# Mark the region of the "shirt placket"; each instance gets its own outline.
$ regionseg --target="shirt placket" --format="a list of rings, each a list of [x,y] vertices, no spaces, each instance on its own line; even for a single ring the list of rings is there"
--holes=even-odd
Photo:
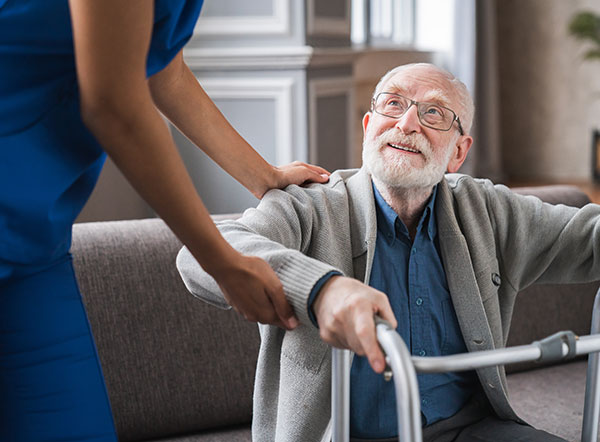
[[[410,322],[411,349],[411,355],[424,357],[432,354],[431,329],[430,317],[431,313],[431,306],[426,283],[424,282],[423,262],[422,247],[424,247],[422,238],[423,232],[419,230],[410,249],[408,267],[408,302]],[[424,391],[426,386],[421,385],[421,402],[422,408],[427,409],[430,399]]]

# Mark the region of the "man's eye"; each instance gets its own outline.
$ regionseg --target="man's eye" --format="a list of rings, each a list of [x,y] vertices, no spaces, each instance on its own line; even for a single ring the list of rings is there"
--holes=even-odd
[[[440,117],[444,115],[443,111],[439,108],[435,107],[430,107],[426,109],[425,114],[427,114],[433,116],[438,116]]]
[[[395,99],[392,99],[387,102],[387,107],[391,107],[396,109],[403,110],[405,109],[405,104],[403,101]]]

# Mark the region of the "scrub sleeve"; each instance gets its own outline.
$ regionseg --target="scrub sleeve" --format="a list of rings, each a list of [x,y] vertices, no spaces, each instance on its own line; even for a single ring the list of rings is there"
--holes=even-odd
[[[68,0],[0,0],[0,441],[116,441],[115,428],[98,357],[75,277],[70,254],[72,224],[93,190],[106,156],[97,142],[81,121]],[[156,0],[153,32],[147,62],[147,75],[151,76],[165,67],[191,37],[203,0]]]

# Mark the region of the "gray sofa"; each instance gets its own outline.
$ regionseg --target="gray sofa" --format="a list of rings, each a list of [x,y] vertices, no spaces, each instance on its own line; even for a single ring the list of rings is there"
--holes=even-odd
[[[259,338],[256,326],[245,321],[232,311],[222,311],[205,304],[188,294],[175,269],[175,258],[181,244],[160,219],[77,224],[74,228],[72,253],[76,270],[103,367],[120,441],[249,441],[252,412],[252,388]],[[559,366],[542,368],[531,364],[509,369],[509,389],[516,409],[533,424],[572,440],[579,438],[583,403],[585,360]],[[559,330],[570,329],[579,334],[588,334],[593,300],[598,284],[535,286],[524,291],[518,298],[509,341],[510,346],[528,343]],[[578,189],[563,186],[518,190],[525,193],[533,193],[550,202],[580,206],[589,201]]]

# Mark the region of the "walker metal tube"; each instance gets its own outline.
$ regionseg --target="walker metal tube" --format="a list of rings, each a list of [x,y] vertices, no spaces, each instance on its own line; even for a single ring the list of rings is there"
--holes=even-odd
[[[538,344],[534,343],[533,344],[490,350],[436,357],[411,357],[417,371],[424,373],[438,373],[456,371],[463,371],[470,370],[498,365],[506,365],[519,362],[535,361],[539,359],[541,355],[541,350]],[[600,336],[588,335],[590,336],[582,336],[577,338],[576,355],[581,355],[600,351]],[[562,343],[562,356],[568,355],[568,344]]]
[[[576,355],[583,355],[600,351],[600,335],[596,334],[587,335],[578,337]]]
[[[398,333],[387,323],[383,321],[377,321],[377,335],[379,343],[385,352],[387,360],[392,369],[396,396],[398,429],[399,440],[403,441],[422,442],[422,435],[420,405],[420,399],[416,374],[408,348]]]
[[[332,418],[332,442],[349,442],[350,438],[350,419],[349,415],[350,401],[350,351],[336,348],[332,348],[332,402],[331,406]]]
[[[399,439],[403,442],[422,442],[420,402],[416,372],[431,373],[439,373],[453,371],[463,371],[527,361],[545,361],[567,356],[589,354],[582,435],[582,442],[597,442],[600,413],[600,365],[598,355],[600,348],[600,289],[595,298],[590,336],[575,337],[571,332],[562,332],[537,342],[527,345],[468,353],[437,357],[412,357],[400,335],[385,321],[376,318],[377,338],[386,355],[386,360],[392,369],[396,395]],[[332,374],[333,374],[332,391],[333,442],[348,442],[350,429],[349,416],[350,394],[350,352],[346,350],[333,349]],[[549,342],[554,346],[549,357],[543,352],[548,350]],[[570,339],[560,339],[568,334]]]
[[[586,381],[586,386],[582,432],[582,442],[596,442],[598,435],[598,423],[600,416],[600,389],[597,384],[600,378],[600,366],[598,352],[589,354]],[[591,327],[591,335],[597,334],[600,330],[600,288],[596,295],[594,302]]]
[[[533,361],[539,359],[541,352],[537,346],[532,344],[515,347],[481,351],[470,353],[457,354],[448,356],[428,357],[413,357],[412,360],[418,372],[427,373],[437,373],[463,371],[492,366],[518,362]]]

